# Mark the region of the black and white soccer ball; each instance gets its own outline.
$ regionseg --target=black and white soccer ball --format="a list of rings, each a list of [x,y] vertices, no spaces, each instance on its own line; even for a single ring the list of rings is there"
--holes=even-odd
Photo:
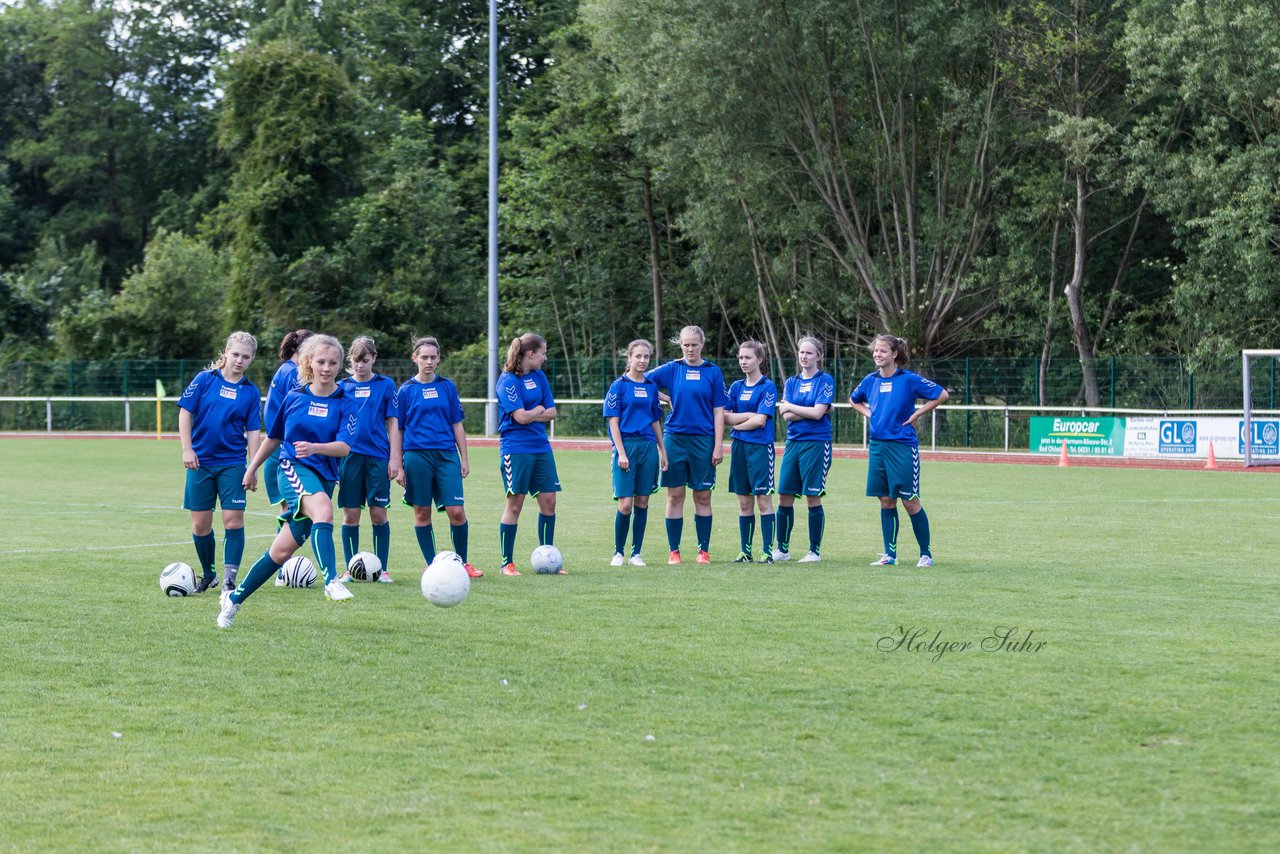
[[[563,568],[564,562],[562,554],[558,548],[553,545],[541,545],[533,550],[530,559],[530,566],[539,574],[555,574]]]
[[[376,582],[381,575],[383,570],[382,563],[377,556],[369,552],[359,552],[352,557],[347,568],[351,576],[355,581],[368,582]]]
[[[317,577],[316,569],[311,560],[304,556],[293,556],[282,565],[281,571],[286,587],[299,588],[309,588],[314,585]]]
[[[191,566],[181,561],[168,564],[162,571],[159,578],[159,587],[165,595],[171,597],[185,597],[194,593],[196,584],[195,574]]]

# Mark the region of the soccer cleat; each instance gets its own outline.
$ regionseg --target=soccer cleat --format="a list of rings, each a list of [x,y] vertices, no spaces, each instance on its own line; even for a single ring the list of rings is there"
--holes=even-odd
[[[337,580],[344,584],[353,583],[354,580],[349,571],[345,571]]]
[[[276,587],[286,587],[286,581],[284,577],[283,572],[278,572],[276,577],[274,583]]]
[[[870,566],[892,566],[896,564],[896,558],[887,554],[882,554],[880,558],[870,563]]]
[[[931,555],[922,555],[919,560],[916,566],[921,568],[934,566],[934,562]]]
[[[517,569],[514,563],[508,563],[502,567],[500,571],[503,576],[520,576],[521,574]]]
[[[324,594],[326,598],[332,601],[337,602],[345,601],[354,598],[353,594],[347,589],[341,580],[335,578],[334,580],[325,584],[324,589]]]
[[[223,590],[228,592],[236,590],[237,583],[231,579],[225,579],[223,586]]]
[[[817,552],[810,550],[801,558],[800,558],[798,562],[803,563],[807,563],[820,562],[821,558]]]
[[[773,555],[767,552],[759,559],[759,564],[773,564],[774,560]]]
[[[669,565],[678,565],[682,564],[681,552],[677,549],[671,551],[669,555],[668,562]]]
[[[564,575],[568,575],[569,573],[563,567],[553,572],[545,574]]]
[[[696,564],[710,564],[711,562],[710,556],[708,552],[704,550],[699,550],[696,560]]]
[[[737,564],[749,564],[754,562],[750,554],[742,552],[730,562]]]
[[[464,568],[470,578],[480,578],[484,576],[484,572],[476,567],[468,563],[464,563]]]
[[[633,566],[642,567],[647,566],[640,554],[633,554],[629,559],[629,564]]]
[[[193,593],[198,594],[210,589],[217,589],[218,583],[218,577],[215,572],[211,575],[203,576],[196,582]]]
[[[394,579],[390,575],[388,571],[384,570],[379,576],[377,580],[380,583],[389,584],[394,583]]]
[[[773,561],[778,562],[784,562],[792,560],[788,551],[778,549],[773,552],[772,557]]]
[[[225,590],[220,594],[221,610],[216,620],[216,624],[219,628],[228,629],[232,626],[232,623],[241,606],[231,601],[230,597],[231,591]]]
[[[616,567],[623,566],[625,562],[624,556],[620,552],[616,552],[611,560],[610,565]]]

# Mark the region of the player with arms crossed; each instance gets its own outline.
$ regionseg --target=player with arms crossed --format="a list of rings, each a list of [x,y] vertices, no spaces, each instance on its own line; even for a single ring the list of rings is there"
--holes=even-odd
[[[613,447],[611,463],[613,492],[617,505],[615,520],[615,550],[611,566],[623,566],[628,527],[633,531],[630,565],[645,566],[641,553],[647,522],[647,514],[650,496],[659,489],[659,473],[667,469],[667,459],[662,436],[660,399],[657,385],[643,375],[651,361],[653,349],[649,341],[637,338],[628,345],[626,372],[609,387],[603,408],[603,413]]]
[[[790,560],[790,541],[795,522],[793,506],[796,496],[804,495],[808,505],[809,549],[799,562],[818,562],[825,526],[825,511],[822,504],[832,457],[832,430],[830,413],[835,394],[835,380],[820,369],[824,349],[817,338],[806,336],[797,341],[797,362],[799,373],[787,379],[784,385],[783,400],[778,406],[778,412],[788,423],[786,444],[779,476],[779,549],[774,556],[776,560]]]
[[[901,497],[911,520],[913,531],[920,547],[919,567],[933,567],[928,519],[920,500],[918,437],[915,428],[920,418],[947,400],[950,394],[942,387],[904,368],[909,360],[907,341],[883,333],[872,340],[871,353],[877,369],[862,380],[849,396],[853,408],[870,421],[870,441],[866,495],[880,499],[884,554],[870,565],[896,565],[898,524],[897,501]],[[927,400],[919,409],[915,408],[916,399]]]
[[[755,504],[759,508],[762,539],[761,563],[772,563],[775,519],[772,497],[775,490],[774,418],[777,402],[776,384],[762,374],[766,350],[761,342],[749,340],[740,345],[737,359],[745,378],[736,381],[730,388],[723,420],[731,427],[731,444],[728,491],[739,496],[740,553],[733,563],[752,563],[752,546],[755,528]]]

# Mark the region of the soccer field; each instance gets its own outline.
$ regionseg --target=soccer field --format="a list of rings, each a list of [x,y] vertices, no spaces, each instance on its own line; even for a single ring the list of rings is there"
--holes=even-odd
[[[653,501],[644,568],[611,568],[613,512],[605,453],[562,451],[557,536],[570,576],[497,576],[500,491],[495,449],[474,448],[467,486],[473,561],[487,572],[457,609],[435,609],[422,598],[409,508],[392,508],[392,585],[352,584],[353,602],[330,604],[318,590],[262,589],[247,602],[230,631],[215,629],[216,595],[167,600],[156,585],[163,564],[194,560],[178,442],[16,438],[0,441],[0,608],[3,612],[0,707],[0,850],[219,850],[1244,851],[1280,849],[1280,656],[1271,642],[1280,619],[1280,480],[1265,474],[925,462],[924,499],[932,520],[936,569],[867,567],[880,550],[877,502],[862,495],[865,461],[834,461],[822,564],[737,568],[736,500],[717,490],[712,567],[666,567],[661,495]],[[267,546],[275,525],[261,493],[250,496],[246,566]],[[516,555],[524,569],[535,541],[532,502],[523,516]],[[904,516],[901,552],[914,563],[914,542]],[[794,548],[805,540],[801,508]]]

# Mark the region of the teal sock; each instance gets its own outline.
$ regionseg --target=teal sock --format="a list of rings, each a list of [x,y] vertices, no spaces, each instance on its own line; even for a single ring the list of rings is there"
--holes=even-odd
[[[192,534],[198,561],[203,572],[204,577],[208,577],[214,574],[214,563],[216,551],[216,540],[212,532],[205,535]]]
[[[666,518],[666,529],[670,551],[679,551],[682,537],[683,527],[683,517],[674,519],[670,518]]]
[[[615,553],[620,555],[624,553],[628,531],[631,524],[631,519],[630,514],[625,514],[618,510],[615,515],[614,536],[615,534]]]
[[[789,553],[790,538],[794,525],[794,506],[780,506],[777,510],[777,531],[778,549],[784,553]]]
[[[760,527],[762,536],[763,554],[768,555],[772,553],[776,519],[776,513],[760,514]]]
[[[808,520],[810,550],[816,554],[820,554],[825,524],[825,512],[822,505],[809,507]]]
[[[743,515],[739,515],[740,543],[740,551],[749,556],[752,554],[752,546],[754,538],[755,524],[755,514],[749,516]]]
[[[709,544],[712,528],[712,515],[705,516],[695,515],[695,529],[700,551],[709,551]]]
[[[554,541],[556,517],[555,514],[546,515],[540,513],[538,517],[538,541],[540,545],[553,545]]]
[[[425,560],[427,565],[431,564],[435,557],[436,552],[433,528],[431,524],[423,526],[415,526],[415,535],[421,552]]]
[[[229,579],[234,579],[235,574],[242,561],[245,545],[245,535],[243,527],[236,529],[225,529],[224,534],[224,565]]]
[[[388,566],[389,552],[390,528],[390,523],[386,522],[380,525],[372,525],[372,532],[374,553],[385,570]]]
[[[881,523],[885,554],[895,559],[897,546],[896,540],[899,526],[899,519],[896,506],[892,508],[881,508]]]
[[[229,598],[236,604],[240,604],[262,585],[268,579],[276,575],[281,565],[276,563],[271,559],[269,551],[263,554],[252,566],[246,576],[235,590],[231,593]]]
[[[499,527],[500,539],[500,549],[502,564],[504,566],[514,563],[514,549],[518,525],[512,524],[500,523]]]
[[[632,555],[636,555],[640,554],[647,525],[648,508],[634,507],[632,515]]]
[[[334,546],[333,523],[314,523],[311,530],[312,548],[318,566],[323,573],[325,585],[336,579],[336,555]]]
[[[923,507],[921,507],[920,511],[914,515],[909,515],[915,536],[920,547],[921,556],[931,556],[930,545],[930,532],[928,518]]]
[[[349,565],[355,554],[359,552],[360,529],[358,525],[351,525],[343,524],[341,527],[341,538],[344,556],[344,566]]]
[[[469,531],[469,523],[465,521],[458,525],[451,525],[451,536],[455,551],[463,561],[465,565],[468,561]]]

